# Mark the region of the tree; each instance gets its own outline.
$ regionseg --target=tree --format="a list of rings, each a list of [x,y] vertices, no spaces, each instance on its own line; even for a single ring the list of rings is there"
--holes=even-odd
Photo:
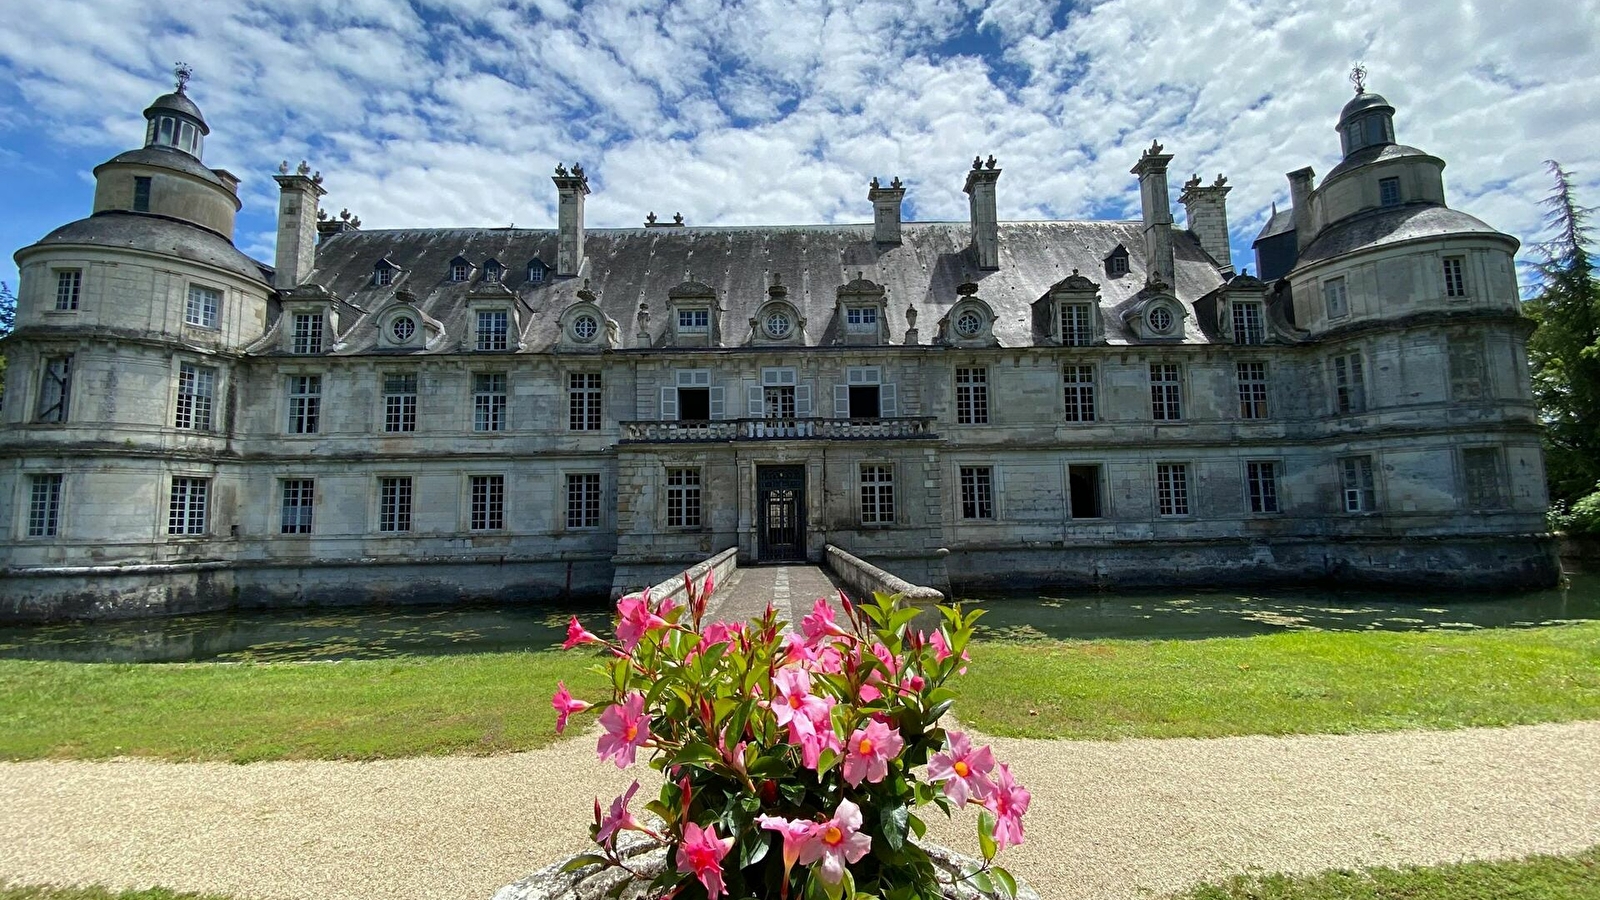
[[[6,282],[0,282],[0,339],[11,333],[15,325],[16,298],[14,293]],[[4,351],[0,348],[0,399],[4,396],[6,361]]]
[[[1545,203],[1547,224],[1554,236],[1536,246],[1533,266],[1539,277],[1538,294],[1526,303],[1527,313],[1539,323],[1528,347],[1533,370],[1533,390],[1546,426],[1545,441],[1548,480],[1552,499],[1569,503],[1596,491],[1600,476],[1600,284],[1596,280],[1589,220],[1594,211],[1576,202],[1572,175],[1554,161],[1547,162],[1556,187]]]

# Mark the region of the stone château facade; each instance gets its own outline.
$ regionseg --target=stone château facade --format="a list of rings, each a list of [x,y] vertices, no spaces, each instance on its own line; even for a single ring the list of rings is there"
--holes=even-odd
[[[1473,586],[1545,585],[1558,574],[1544,525],[1544,477],[1513,263],[1516,240],[1445,204],[1441,159],[1395,142],[1392,106],[1360,87],[1337,122],[1345,158],[1317,185],[1309,168],[1289,174],[1293,210],[1275,214],[1256,242],[1258,278],[1230,263],[1225,178],[1182,184],[1186,229],[1173,224],[1166,151],[1154,144],[1132,166],[1143,198],[1140,221],[999,222],[1000,169],[993,157],[972,163],[969,222],[902,222],[903,183],[870,184],[871,224],[716,228],[650,221],[642,228],[584,229],[584,171],[557,166],[558,227],[370,230],[318,211],[321,176],[281,168],[277,259],[268,267],[232,246],[237,178],[200,162],[208,125],[182,85],[149,107],[146,143],[97,167],[93,212],[16,253],[21,281],[0,436],[0,593],[7,618],[130,614],[260,604],[598,595],[646,583],[731,545],[747,560],[818,559],[829,542],[915,581],[963,590],[1032,586],[1314,581]]]

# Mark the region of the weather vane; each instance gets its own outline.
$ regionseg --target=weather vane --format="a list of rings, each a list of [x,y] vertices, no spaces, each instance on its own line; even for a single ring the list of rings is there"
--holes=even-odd
[[[1359,61],[1350,72],[1349,79],[1354,86],[1356,93],[1364,93],[1366,89],[1367,70]]]
[[[178,93],[184,93],[187,84],[192,77],[193,73],[193,69],[187,63],[179,62],[175,64],[174,71],[176,82],[176,89]]]

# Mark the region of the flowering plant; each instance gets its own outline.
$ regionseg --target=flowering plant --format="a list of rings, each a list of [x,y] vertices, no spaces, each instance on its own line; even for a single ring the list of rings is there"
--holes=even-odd
[[[1030,797],[988,747],[974,748],[966,735],[939,727],[955,696],[944,682],[965,669],[966,649],[979,614],[941,605],[939,628],[929,633],[912,627],[919,612],[884,594],[858,606],[840,594],[843,622],[822,598],[794,634],[771,605],[750,623],[704,622],[713,579],[696,586],[686,577],[687,605],[636,594],[619,600],[615,639],[600,638],[572,619],[565,647],[596,645],[610,654],[604,665],[614,693],[600,714],[599,757],[626,769],[643,749],[666,778],[659,797],[643,805],[661,821],[644,824],[629,810],[638,782],[604,808],[597,797],[592,835],[600,851],[576,857],[567,870],[598,864],[628,868],[616,845],[620,831],[639,831],[667,846],[668,864],[651,885],[653,896],[715,899],[720,896],[820,900],[939,898],[959,880],[981,893],[1008,899],[1017,893],[1013,876],[992,862],[998,850],[1023,841],[1021,821]],[[926,829],[916,810],[931,805],[946,813],[966,805],[979,805],[978,838],[983,860],[956,873],[941,872],[915,841]],[[573,698],[562,683],[552,700],[561,731],[571,716],[601,706]]]

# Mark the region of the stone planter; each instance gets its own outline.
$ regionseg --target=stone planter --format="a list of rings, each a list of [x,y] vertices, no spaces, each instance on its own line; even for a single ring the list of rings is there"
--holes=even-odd
[[[590,865],[568,873],[561,870],[572,857],[558,861],[498,890],[492,900],[602,900],[619,882],[632,881],[620,894],[617,900],[654,900],[644,892],[650,882],[667,864],[666,848],[640,834],[625,831],[618,839],[619,853],[629,866],[643,876],[637,879],[619,868]],[[975,861],[942,847],[924,844],[924,848],[943,877],[947,876],[953,881],[963,867],[971,868]],[[946,892],[947,900],[988,900],[968,884],[962,883]],[[1039,900],[1039,895],[1028,886],[1018,883],[1017,900]]]

